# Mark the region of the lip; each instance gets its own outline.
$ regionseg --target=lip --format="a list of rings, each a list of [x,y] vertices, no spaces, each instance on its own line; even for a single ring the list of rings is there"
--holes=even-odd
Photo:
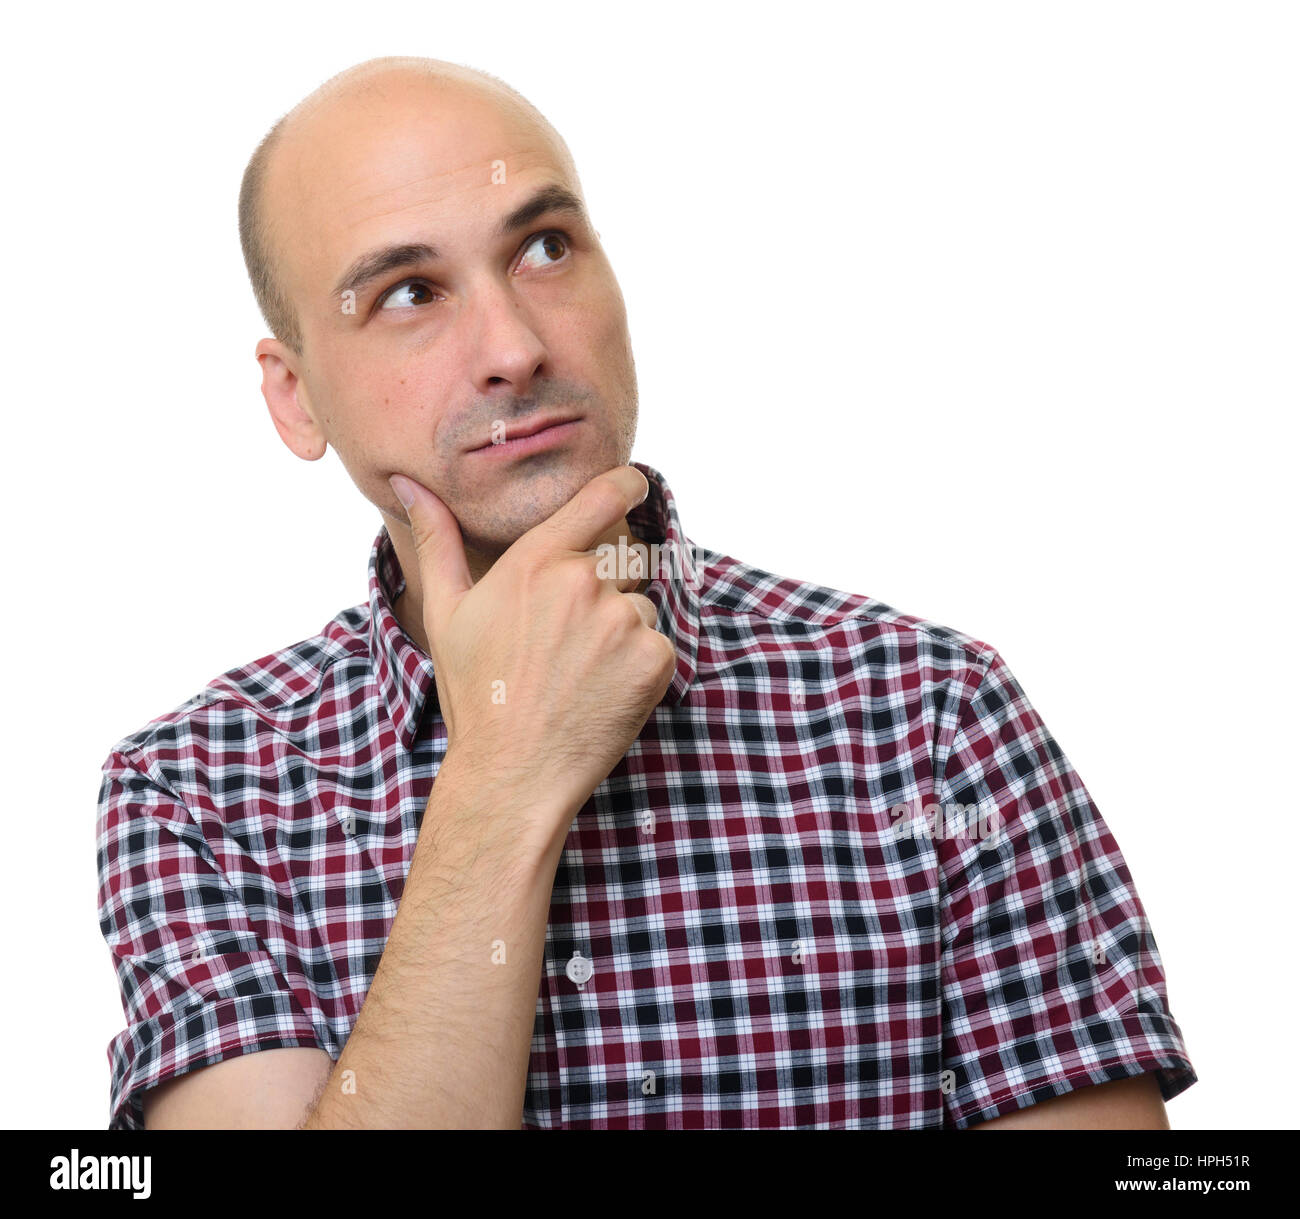
[[[495,443],[491,442],[468,451],[472,454],[513,455],[523,455],[541,450],[553,444],[562,442],[571,436],[577,425],[582,421],[581,417],[556,417],[552,419],[534,420],[517,428],[507,428],[505,440]]]

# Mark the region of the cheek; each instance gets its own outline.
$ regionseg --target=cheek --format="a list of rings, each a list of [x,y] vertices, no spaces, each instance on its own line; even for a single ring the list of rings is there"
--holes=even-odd
[[[384,481],[394,464],[394,456],[408,450],[421,431],[420,408],[426,402],[412,379],[387,369],[383,375],[368,375],[358,368],[348,368],[346,382],[337,383],[322,416],[328,436],[340,459],[354,479],[369,482],[381,467],[387,467],[380,481]]]
[[[354,442],[368,448],[381,447],[390,436],[396,442],[422,427],[430,402],[429,390],[422,383],[419,371],[413,368],[395,369],[389,362],[370,368],[351,369],[346,392],[347,427]]]
[[[616,285],[611,282],[598,304],[598,316],[601,324],[600,328],[606,337],[612,334],[620,334],[626,329],[627,321],[624,300]]]
[[[587,299],[581,312],[568,327],[571,345],[576,339],[589,368],[602,370],[607,375],[621,375],[620,371],[627,366],[629,342],[626,313],[621,295],[616,292],[604,291]]]

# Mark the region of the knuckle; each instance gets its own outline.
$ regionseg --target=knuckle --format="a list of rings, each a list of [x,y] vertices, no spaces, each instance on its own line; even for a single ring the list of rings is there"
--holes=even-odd
[[[568,565],[568,577],[572,590],[581,595],[591,595],[600,591],[603,584],[594,564],[582,559],[578,559]]]
[[[537,574],[533,584],[535,590],[546,590],[547,600],[565,604],[571,609],[576,606],[588,607],[599,590],[600,582],[593,568],[581,561],[564,561],[557,564],[549,565]]]
[[[641,610],[630,596],[620,595],[615,599],[617,603],[616,611],[620,625],[628,629],[632,629],[643,625],[644,621]]]
[[[628,598],[635,607],[642,621],[648,627],[654,630],[658,617],[658,612],[653,602],[643,594],[628,594]]]
[[[655,688],[665,687],[669,683],[676,668],[676,652],[671,640],[658,631],[648,631],[646,635],[645,649],[646,679],[649,685]]]
[[[659,649],[665,669],[670,672],[675,670],[677,659],[676,648],[673,642],[669,637],[658,631],[654,631],[656,645]]]

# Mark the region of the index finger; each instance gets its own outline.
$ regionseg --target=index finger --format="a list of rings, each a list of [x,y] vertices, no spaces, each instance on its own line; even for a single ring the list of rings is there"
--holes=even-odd
[[[649,483],[645,476],[633,466],[620,466],[596,476],[549,518],[533,528],[529,536],[536,538],[535,544],[558,550],[585,552],[613,525],[645,500],[649,493]]]

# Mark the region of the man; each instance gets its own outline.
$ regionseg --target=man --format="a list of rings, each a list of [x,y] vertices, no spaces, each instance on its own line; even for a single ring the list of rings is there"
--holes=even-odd
[[[995,648],[865,597],[784,579],[688,542],[663,475],[629,460],[637,414],[636,379],[622,296],[588,217],[570,151],[537,111],[493,77],[438,60],[371,60],[331,80],[276,125],[251,160],[241,193],[241,235],[255,292],[274,336],[257,344],[265,398],[282,441],[307,461],[332,448],[384,522],[370,555],[368,602],[343,611],[318,634],[214,679],[202,693],[116,744],[104,766],[98,834],[101,926],[114,957],[129,1026],[110,1045],[112,1126],[345,1127],[1167,1126],[1162,1102],[1196,1081],[1169,1006],[1156,944],[1119,850],[1082,784]]]

